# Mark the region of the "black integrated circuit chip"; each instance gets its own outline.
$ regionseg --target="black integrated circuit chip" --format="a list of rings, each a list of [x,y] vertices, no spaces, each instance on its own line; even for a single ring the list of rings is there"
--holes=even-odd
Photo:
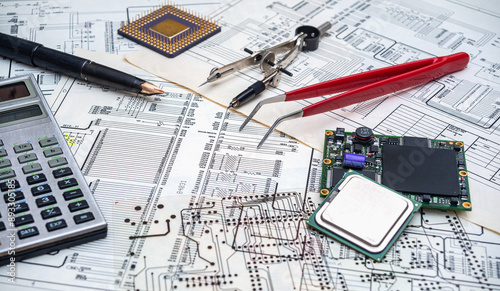
[[[448,149],[430,148],[419,146],[392,145],[388,144],[383,146],[382,169],[383,167],[382,184],[400,192],[449,196],[459,196],[459,189],[456,153],[454,150]]]

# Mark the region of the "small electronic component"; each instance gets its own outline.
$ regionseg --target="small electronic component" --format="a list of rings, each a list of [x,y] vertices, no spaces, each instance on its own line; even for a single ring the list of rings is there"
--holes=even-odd
[[[353,132],[347,132],[342,128],[338,128],[334,131],[330,130],[325,131],[325,139],[324,158],[335,162],[329,164],[323,163],[323,170],[321,184],[321,196],[326,196],[348,170],[352,169],[394,190],[401,192],[404,196],[422,203],[424,208],[434,208],[448,210],[465,210],[470,211],[472,207],[463,145],[461,141],[437,140],[419,137],[403,136],[375,135],[372,130],[366,127],[362,127]],[[338,130],[345,138],[336,140]]]
[[[370,128],[366,127],[360,127],[356,129],[354,136],[354,142],[356,142],[364,145],[367,144],[373,144],[373,139],[374,135],[372,130]]]
[[[359,143],[355,143],[353,146],[353,151],[356,153],[361,153],[363,150],[363,145]]]
[[[345,132],[344,128],[337,128],[335,132],[334,139],[335,142],[343,142],[345,138]]]
[[[427,138],[413,137],[405,136],[401,139],[403,139],[403,145],[408,146],[427,147],[429,147],[429,142]],[[459,144],[458,146],[460,147]]]
[[[345,153],[343,163],[344,166],[348,168],[361,169],[364,167],[366,158],[364,155],[355,154],[349,153]]]
[[[307,221],[308,224],[329,236],[374,259],[380,261],[397,239],[411,219],[416,211],[420,208],[421,204],[405,197],[392,190],[373,181],[351,170],[345,176],[335,187],[310,217]]]
[[[214,22],[205,17],[200,16],[196,16],[175,5],[163,5],[158,9],[121,27],[118,31],[119,34],[151,49],[165,56],[172,58],[221,31],[221,28]]]

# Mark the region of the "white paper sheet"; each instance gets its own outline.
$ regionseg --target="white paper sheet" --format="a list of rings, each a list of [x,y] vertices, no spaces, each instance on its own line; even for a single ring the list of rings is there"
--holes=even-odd
[[[288,69],[294,74],[293,78],[283,74],[279,88],[270,88],[258,98],[236,109],[247,116],[257,102],[267,97],[330,79],[374,68],[378,68],[404,62],[463,51],[471,55],[471,60],[466,69],[421,86],[323,114],[281,122],[278,129],[317,149],[322,151],[324,130],[345,127],[347,131],[353,131],[360,126],[367,126],[380,134],[415,136],[464,142],[472,196],[473,211],[459,214],[474,222],[500,232],[500,218],[496,206],[500,204],[500,138],[498,101],[500,97],[500,78],[497,73],[498,59],[497,35],[500,20],[496,4],[489,2],[483,4],[449,1],[437,3],[421,0],[417,6],[407,1],[374,1],[366,2],[344,1],[326,3],[290,1],[258,6],[253,2],[239,2],[224,6],[211,14],[221,20],[222,32],[177,58],[168,59],[145,48],[126,56],[128,61],[156,75],[184,86],[226,107],[231,99],[254,82],[263,78],[258,68],[249,68],[215,82],[199,87],[205,81],[213,67],[221,67],[247,55],[242,48],[248,48],[255,51],[292,38],[295,27],[302,25],[318,26],[325,21],[331,21],[333,25],[326,36],[322,38],[318,50],[300,54]],[[254,118],[269,126],[280,116],[294,111],[322,99],[316,98],[301,101],[264,105]]]
[[[338,289],[363,290],[400,290],[430,288],[453,290],[472,289],[496,289],[500,287],[498,235],[463,219],[455,213],[428,210],[420,212],[382,263],[375,263],[346,246],[304,227],[307,214],[321,202],[318,193],[321,159],[318,153],[294,140],[276,133],[271,137],[272,149],[255,150],[255,146],[267,128],[251,123],[246,131],[238,134],[237,129],[244,118],[176,86],[122,63],[123,59],[104,54],[89,54],[94,60],[132,73],[162,87],[168,95],[144,97],[62,77],[49,71],[22,65],[8,60],[0,60],[0,76],[4,78],[29,72],[35,73],[79,163],[109,224],[110,232],[105,239],[30,259],[16,265],[16,284],[8,283],[7,267],[0,267],[0,290],[154,290],[213,289],[312,290]],[[158,2],[116,1],[0,1],[0,30],[43,43],[51,47],[72,53],[79,47],[114,54],[126,53],[138,49],[136,44],[115,35],[121,20],[153,7]],[[491,172],[498,166],[486,159],[476,166],[472,163],[474,179],[483,181],[493,192],[496,181]],[[303,14],[301,6],[310,10],[318,2],[296,2],[286,4],[298,12],[282,11],[269,21],[275,21],[285,14],[291,16]],[[472,145],[477,135],[449,128],[441,134],[447,138],[457,136]],[[276,187],[280,190],[292,190],[296,192],[271,201],[258,196],[263,192],[273,193]],[[481,144],[468,150],[496,149],[487,131],[481,131],[486,135]],[[227,205],[229,194],[243,191],[252,194],[236,196],[235,204]],[[184,4],[200,12],[212,3],[202,2],[197,5]],[[217,213],[208,208],[199,209],[197,203],[216,205]],[[342,117],[344,122],[354,128],[361,123]],[[482,193],[473,188],[476,201]],[[221,18],[228,6],[221,5]],[[256,6],[252,15],[265,8]],[[491,13],[484,4],[479,10]],[[259,223],[247,224],[250,219]]]

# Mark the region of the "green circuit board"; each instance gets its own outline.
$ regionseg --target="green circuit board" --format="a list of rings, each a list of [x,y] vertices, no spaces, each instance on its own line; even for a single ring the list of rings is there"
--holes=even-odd
[[[468,175],[465,158],[464,143],[460,141],[430,139],[418,137],[382,135],[375,135],[369,127],[360,127],[354,132],[347,132],[342,128],[325,131],[325,137],[323,157],[321,185],[321,196],[326,197],[349,169],[353,170],[387,187],[399,192],[404,196],[422,203],[422,207],[449,210],[459,210],[470,211],[472,207],[469,188]]]

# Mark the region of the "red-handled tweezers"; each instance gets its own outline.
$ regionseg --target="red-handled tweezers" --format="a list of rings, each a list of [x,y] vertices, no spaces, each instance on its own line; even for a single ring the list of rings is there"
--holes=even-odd
[[[260,108],[265,104],[283,101],[290,101],[299,100],[332,94],[347,91],[310,105],[292,113],[279,117],[270,128],[261,141],[258,146],[259,149],[276,126],[284,120],[309,116],[337,109],[361,102],[431,81],[445,75],[465,68],[469,61],[469,54],[462,52],[451,55],[425,59],[373,70],[364,72],[327,81],[290,91],[283,94],[260,101],[240,127],[240,132],[244,127]]]

